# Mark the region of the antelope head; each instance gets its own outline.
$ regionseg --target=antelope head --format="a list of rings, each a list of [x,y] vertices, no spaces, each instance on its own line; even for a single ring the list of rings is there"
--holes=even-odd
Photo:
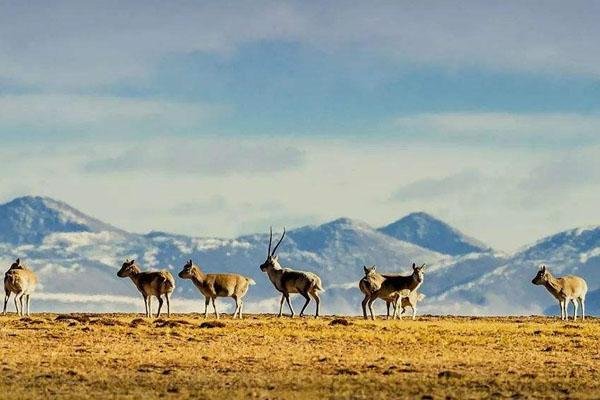
[[[539,269],[536,275],[532,280],[532,283],[536,285],[544,285],[548,280],[549,271],[547,269],[546,265],[541,264],[543,265],[540,265]]]
[[[424,270],[426,266],[426,264],[422,264],[421,266],[416,266],[416,264],[414,262],[412,265],[413,271],[413,275],[416,278],[417,282],[423,282],[424,278]]]
[[[121,269],[117,272],[117,276],[122,278],[131,276],[136,274],[140,272],[140,271],[139,267],[135,264],[135,260],[126,260],[122,265]]]
[[[363,265],[363,269],[364,271],[365,277],[368,277],[374,275],[376,270],[376,266],[374,265],[370,267],[364,266]]]
[[[192,260],[190,259],[184,266],[182,271],[179,272],[178,276],[183,279],[191,279],[195,270],[200,270],[197,266],[193,264]]]
[[[11,269],[19,269],[23,268],[23,265],[21,263],[20,258],[17,258],[15,262],[11,264],[10,270]]]
[[[276,251],[279,246],[284,238],[286,232],[284,227],[283,233],[280,239],[272,251],[271,250],[273,236],[272,227],[270,229],[270,237],[267,255],[266,261],[262,264],[260,266],[261,271],[265,272],[272,268],[277,269],[282,268],[278,262],[278,256],[276,255]]]

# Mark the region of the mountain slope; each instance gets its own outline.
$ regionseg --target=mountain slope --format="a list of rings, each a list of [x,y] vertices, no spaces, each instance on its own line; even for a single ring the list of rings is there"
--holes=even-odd
[[[490,248],[484,244],[472,238],[467,236],[440,220],[424,212],[419,212],[410,214],[397,221],[379,229],[379,231],[400,240],[412,243],[417,245],[443,254],[454,255],[462,255],[470,253],[488,252]]]
[[[36,197],[28,196],[15,199],[10,202],[0,205],[0,242],[16,244],[38,244],[49,234],[56,232],[85,232],[118,231],[118,229],[86,215],[71,207],[65,203],[45,197]]]
[[[556,313],[558,309],[555,305],[556,301],[543,286],[535,286],[531,282],[540,264],[544,262],[555,276],[571,274],[578,275],[584,278],[588,284],[590,294],[591,310],[595,309],[594,303],[600,286],[600,227],[591,227],[568,230],[542,239],[507,259],[506,262],[475,280],[454,287],[432,300],[433,304],[443,304],[446,309],[478,314],[523,314]]]

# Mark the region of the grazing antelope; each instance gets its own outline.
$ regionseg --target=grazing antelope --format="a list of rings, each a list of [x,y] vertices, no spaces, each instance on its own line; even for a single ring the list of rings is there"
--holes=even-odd
[[[158,318],[160,314],[163,303],[162,295],[164,295],[167,305],[167,315],[170,316],[170,296],[175,288],[175,281],[172,275],[168,270],[154,271],[141,271],[140,267],[135,262],[135,260],[126,260],[119,271],[117,272],[117,276],[122,278],[129,277],[133,282],[142,295],[144,300],[146,312],[146,317],[151,317],[151,296],[157,297],[159,302],[158,310],[156,316]]]
[[[568,320],[568,316],[567,311],[569,302],[573,303],[574,309],[573,320],[577,319],[578,302],[581,306],[582,314],[582,319],[585,320],[585,297],[588,289],[585,280],[579,277],[571,275],[557,278],[552,275],[545,265],[541,265],[535,277],[533,278],[532,283],[536,285],[544,285],[549,292],[558,300],[561,312],[561,320]]]
[[[398,301],[400,301],[400,307],[403,309],[399,315],[400,319],[402,319],[402,315],[406,312],[406,307],[411,307],[412,311],[412,319],[414,320],[416,316],[416,307],[417,303],[421,301],[425,298],[424,294],[420,293],[416,290],[410,291],[407,289],[397,293],[396,297],[396,301],[394,303],[394,319],[396,318],[398,306]]]
[[[37,275],[23,264],[18,257],[5,274],[4,282],[5,294],[3,314],[6,314],[7,303],[9,299],[11,292],[14,293],[14,301],[17,314],[21,316],[24,316],[23,303],[23,297],[25,297],[26,309],[25,315],[30,316],[30,295],[35,289],[37,282]]]
[[[396,293],[406,289],[410,291],[415,291],[422,283],[424,279],[424,272],[425,264],[419,267],[418,268],[414,262],[412,266],[413,272],[410,276],[394,275],[382,275],[384,279],[381,284],[380,288],[371,293],[367,302],[371,317],[374,321],[374,316],[372,307],[372,303],[378,298],[387,299],[391,296],[396,296]]]
[[[273,233],[271,227],[269,244],[266,261],[260,267],[261,271],[266,272],[269,278],[277,290],[282,293],[278,317],[282,317],[282,310],[284,299],[287,303],[293,318],[295,314],[289,298],[289,294],[294,293],[300,293],[306,300],[299,315],[302,316],[312,297],[316,303],[316,312],[315,317],[319,317],[319,310],[320,302],[319,291],[323,291],[320,277],[311,272],[299,271],[288,268],[282,268],[278,261],[278,257],[275,253],[285,236],[285,227],[281,238],[271,253]]]
[[[196,265],[190,259],[179,273],[178,276],[184,279],[190,279],[198,289],[205,297],[205,319],[208,315],[208,305],[211,299],[216,318],[219,318],[215,303],[216,297],[232,297],[236,303],[236,307],[232,318],[242,318],[243,298],[246,294],[250,285],[255,285],[255,281],[249,278],[236,274],[206,274]]]

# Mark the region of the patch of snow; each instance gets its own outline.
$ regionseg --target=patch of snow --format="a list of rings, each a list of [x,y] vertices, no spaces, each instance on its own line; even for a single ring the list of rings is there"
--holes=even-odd
[[[579,260],[582,264],[587,262],[591,258],[600,256],[600,247],[597,247],[587,252],[581,253],[579,257]]]

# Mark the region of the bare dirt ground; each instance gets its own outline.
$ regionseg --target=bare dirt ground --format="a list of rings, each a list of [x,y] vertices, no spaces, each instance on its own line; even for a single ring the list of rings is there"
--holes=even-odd
[[[146,398],[258,398],[279,399],[334,398],[379,399],[414,398],[426,399],[503,398],[600,398],[600,320],[592,319],[576,323],[541,317],[485,318],[453,317],[421,317],[415,321],[364,321],[360,318],[344,318],[336,323],[334,317],[293,319],[251,315],[241,321],[224,316],[218,325],[197,315],[176,315],[168,319],[144,319],[137,315],[111,314],[37,314],[21,319],[13,315],[0,316],[0,398]]]

